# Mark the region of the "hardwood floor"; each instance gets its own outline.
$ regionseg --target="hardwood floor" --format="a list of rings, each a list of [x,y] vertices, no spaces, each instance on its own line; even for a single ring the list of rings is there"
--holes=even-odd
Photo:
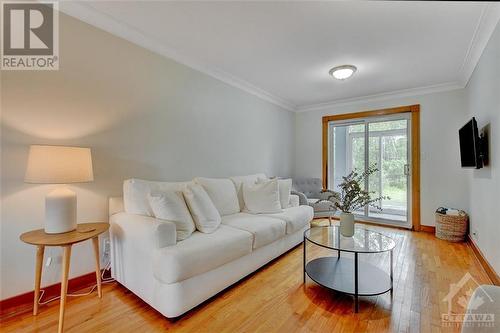
[[[99,299],[95,293],[89,296],[70,298],[67,303],[65,327],[67,332],[162,332],[166,331],[185,332],[387,332],[458,332],[460,327],[441,327],[441,313],[447,312],[447,303],[443,302],[451,283],[457,283],[468,271],[478,283],[492,284],[466,243],[450,243],[436,239],[432,234],[378,227],[364,226],[386,233],[398,242],[394,254],[394,293],[392,301],[389,293],[372,297],[360,297],[360,313],[353,313],[353,297],[330,292],[308,280],[306,285],[302,285],[302,245],[296,248],[176,320],[168,320],[126,289],[117,283],[103,285],[103,298]],[[34,317],[30,311],[2,319],[1,332],[53,332],[57,330],[58,316],[58,301],[40,307],[38,316]],[[361,259],[389,268],[389,254],[383,255],[367,255]],[[456,297],[462,301],[470,295],[466,285]],[[308,251],[312,256],[321,255],[326,251],[308,246]],[[461,313],[460,301],[451,308],[454,312]]]

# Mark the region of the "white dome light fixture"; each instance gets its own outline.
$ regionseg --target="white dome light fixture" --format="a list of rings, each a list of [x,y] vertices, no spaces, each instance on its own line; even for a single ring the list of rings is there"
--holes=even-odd
[[[340,66],[337,66],[331,69],[330,68],[329,74],[336,79],[341,80],[345,80],[351,77],[357,70],[356,66],[350,65],[344,65]]]

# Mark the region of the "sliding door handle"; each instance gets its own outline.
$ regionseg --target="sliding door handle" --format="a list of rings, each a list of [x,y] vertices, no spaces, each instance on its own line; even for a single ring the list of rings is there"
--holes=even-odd
[[[410,166],[409,164],[405,164],[404,167],[404,175],[409,176],[410,174]]]

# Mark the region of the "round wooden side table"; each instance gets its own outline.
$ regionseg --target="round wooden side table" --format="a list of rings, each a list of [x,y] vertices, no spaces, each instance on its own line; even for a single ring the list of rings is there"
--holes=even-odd
[[[35,276],[34,305],[33,312],[34,316],[38,314],[38,302],[40,291],[40,286],[45,246],[59,246],[63,248],[61,288],[60,309],[58,331],[59,333],[63,332],[65,307],[67,294],[68,280],[71,252],[72,245],[90,239],[92,239],[96,264],[96,277],[98,297],[102,298],[100,264],[98,235],[107,231],[109,228],[109,223],[85,223],[83,224],[78,224],[76,230],[64,233],[56,234],[49,234],[45,233],[44,229],[40,229],[24,233],[19,237],[23,242],[37,246]]]

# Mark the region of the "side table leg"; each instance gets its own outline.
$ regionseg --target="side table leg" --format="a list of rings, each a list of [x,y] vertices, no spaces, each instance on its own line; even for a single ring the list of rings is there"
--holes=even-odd
[[[68,279],[70,263],[71,251],[71,245],[63,246],[63,256],[62,271],[61,288],[60,311],[59,316],[59,320],[58,333],[63,333],[64,322],[65,306],[67,295]]]
[[[99,250],[99,243],[98,236],[92,238],[93,248],[94,248],[95,260],[96,277],[98,296],[100,298],[102,298],[101,279],[100,263]]]
[[[355,265],[354,269],[355,287],[355,312],[356,314],[359,310],[358,290],[358,289],[358,252],[354,253],[355,257],[354,265]]]
[[[35,279],[34,302],[33,313],[36,316],[38,313],[38,309],[39,305],[38,303],[40,292],[40,286],[41,282],[42,270],[44,255],[44,250],[45,246],[43,245],[38,245],[37,247],[36,254],[36,258]]]

